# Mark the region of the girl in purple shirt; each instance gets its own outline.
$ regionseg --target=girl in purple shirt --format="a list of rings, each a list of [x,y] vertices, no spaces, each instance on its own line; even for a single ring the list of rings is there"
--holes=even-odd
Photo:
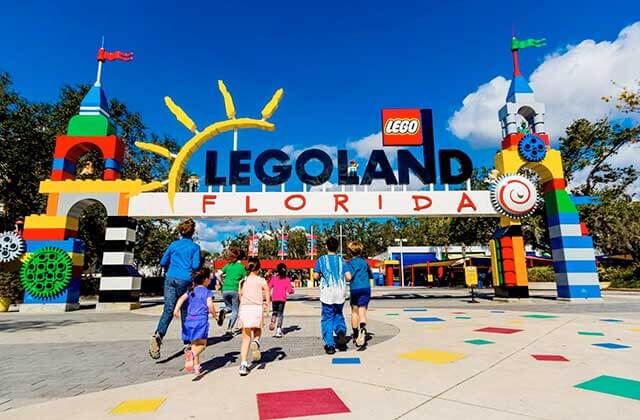
[[[182,337],[184,341],[191,344],[190,349],[185,350],[185,371],[197,374],[201,374],[200,355],[205,349],[207,344],[209,325],[208,317],[210,313],[216,320],[218,315],[213,300],[213,292],[208,289],[211,279],[211,272],[209,268],[205,267],[194,273],[193,278],[193,283],[189,290],[179,298],[174,311],[174,317],[179,318],[181,313],[181,307],[185,304],[187,305],[186,316],[182,330]]]
[[[290,278],[287,275],[287,268],[284,263],[280,263],[276,268],[277,273],[270,278],[268,285],[271,290],[272,306],[272,314],[271,321],[269,326],[270,330],[275,330],[277,320],[277,330],[274,337],[279,338],[283,336],[282,331],[282,327],[284,315],[284,309],[287,298],[287,296],[294,293]]]

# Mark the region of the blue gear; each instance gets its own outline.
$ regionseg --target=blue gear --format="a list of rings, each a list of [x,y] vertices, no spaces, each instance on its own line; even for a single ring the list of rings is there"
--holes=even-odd
[[[547,152],[547,147],[543,140],[539,137],[533,134],[528,134],[521,139],[518,145],[518,150],[521,157],[526,160],[532,162],[538,162],[542,161],[545,157]]]

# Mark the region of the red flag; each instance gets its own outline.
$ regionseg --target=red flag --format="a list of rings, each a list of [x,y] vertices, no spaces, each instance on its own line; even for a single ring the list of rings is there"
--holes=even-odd
[[[126,61],[131,61],[134,57],[133,52],[126,52],[116,51],[110,52],[106,51],[102,48],[98,49],[97,60],[100,61],[113,61],[117,60]]]

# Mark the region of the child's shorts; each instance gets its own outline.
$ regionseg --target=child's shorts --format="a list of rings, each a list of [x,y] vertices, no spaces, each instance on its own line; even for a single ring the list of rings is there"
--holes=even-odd
[[[243,328],[262,328],[263,324],[263,305],[241,304],[239,308],[239,318],[242,324]]]
[[[371,295],[371,288],[362,288],[360,289],[355,289],[351,290],[351,295],[350,302],[351,306],[367,307],[370,301]]]

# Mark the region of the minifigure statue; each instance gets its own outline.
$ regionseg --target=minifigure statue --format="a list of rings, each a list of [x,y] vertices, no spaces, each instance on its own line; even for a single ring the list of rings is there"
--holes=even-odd
[[[356,162],[355,160],[350,160],[348,169],[347,170],[347,176],[350,177],[354,176],[357,177],[358,175],[358,170],[359,166]]]

